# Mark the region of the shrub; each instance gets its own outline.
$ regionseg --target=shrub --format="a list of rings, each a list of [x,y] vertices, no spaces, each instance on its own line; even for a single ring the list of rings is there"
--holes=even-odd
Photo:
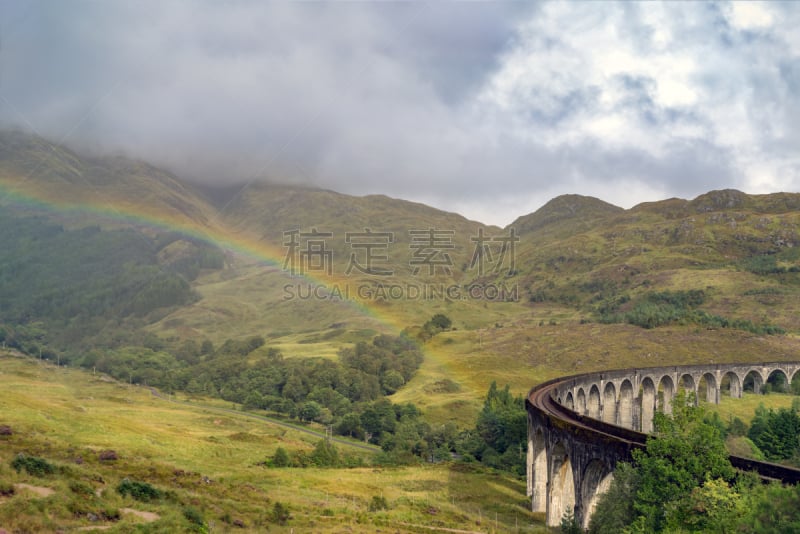
[[[735,417],[730,423],[728,427],[728,434],[735,437],[742,436],[746,436],[748,428],[746,424],[739,417]]]
[[[95,492],[94,488],[90,484],[80,481],[74,480],[69,482],[69,488],[73,493],[84,496],[94,496]]]
[[[55,468],[52,464],[41,458],[31,456],[27,456],[20,452],[11,462],[11,467],[15,469],[18,473],[24,470],[31,475],[41,477],[55,472]]]
[[[452,327],[452,320],[444,314],[437,313],[429,321],[431,325],[442,330],[446,330]]]
[[[337,448],[332,443],[324,439],[319,441],[311,455],[311,460],[314,465],[318,467],[335,467],[339,465],[339,456]]]
[[[117,492],[123,496],[130,495],[133,499],[144,502],[160,499],[163,495],[162,491],[154,487],[150,483],[132,480],[128,478],[124,478],[117,487]]]
[[[290,467],[291,463],[289,456],[286,450],[282,447],[278,447],[269,463],[270,466],[275,467]]]
[[[9,436],[13,435],[13,431],[11,427],[7,425],[0,425],[0,436]]]
[[[384,510],[388,510],[389,506],[387,500],[382,496],[374,495],[371,500],[368,508],[370,512],[374,512]]]
[[[290,518],[289,508],[281,502],[276,501],[273,506],[270,516],[272,522],[281,525],[285,525]]]
[[[203,531],[205,530],[205,521],[202,513],[195,508],[190,506],[188,506],[183,509],[183,514],[189,523],[191,523],[196,530]]]
[[[563,534],[580,534],[584,532],[574,515],[572,508],[568,507],[561,519],[560,526],[560,532]]]
[[[109,449],[110,450],[104,450],[98,453],[98,459],[101,461],[115,461],[119,459],[117,452]]]

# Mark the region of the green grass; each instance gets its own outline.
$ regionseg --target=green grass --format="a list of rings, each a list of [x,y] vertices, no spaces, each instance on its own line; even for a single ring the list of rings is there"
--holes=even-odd
[[[741,399],[733,399],[727,396],[722,396],[721,400],[719,405],[707,405],[713,410],[719,413],[722,420],[727,423],[737,417],[749,425],[754,417],[756,409],[762,404],[769,409],[791,408],[794,400],[799,397],[789,394],[772,393],[765,395],[756,394],[745,392]]]
[[[506,323],[500,328],[490,328],[477,331],[461,331],[439,334],[425,345],[426,358],[417,374],[406,386],[392,397],[398,401],[418,403],[432,420],[442,422],[454,418],[465,424],[473,423],[491,382],[510,385],[513,392],[524,395],[535,385],[549,379],[577,373],[634,367],[752,361],[757,354],[758,361],[795,360],[800,352],[800,339],[794,336],[761,336],[733,330],[709,330],[688,326],[666,327],[648,330],[629,325],[582,324],[567,314],[559,315],[558,310],[533,308],[528,316]],[[459,391],[452,393],[437,391],[435,383],[448,378],[460,386]],[[555,326],[549,323],[551,317],[555,318]]]
[[[270,469],[258,465],[278,448],[311,450],[317,438],[238,414],[172,403],[153,397],[148,390],[76,370],[55,367],[24,358],[2,355],[0,359],[4,387],[0,391],[0,423],[13,427],[13,436],[0,438],[0,488],[22,483],[56,490],[47,498],[22,489],[0,499],[0,528],[23,532],[52,531],[99,524],[113,527],[112,532],[133,532],[142,519],[122,512],[118,521],[89,522],[88,513],[112,515],[127,507],[160,515],[150,528],[156,531],[185,531],[191,526],[183,512],[188,506],[196,510],[220,532],[290,531],[339,532],[344,528],[353,532],[397,531],[422,532],[431,527],[510,532],[545,532],[539,521],[527,510],[524,481],[475,467],[446,464],[387,469],[367,467],[352,469]],[[8,465],[19,451],[46,459],[57,467],[56,474],[38,477],[16,472]],[[165,495],[147,504],[119,495],[114,488],[125,478],[148,483]],[[270,523],[269,512],[276,501],[288,506],[292,517],[285,528]],[[389,510],[369,512],[369,504],[375,495],[385,497]],[[109,449],[118,452],[118,461],[100,462],[98,452]],[[94,498],[79,495],[89,487],[100,493]],[[230,525],[235,519],[246,523],[245,530]]]

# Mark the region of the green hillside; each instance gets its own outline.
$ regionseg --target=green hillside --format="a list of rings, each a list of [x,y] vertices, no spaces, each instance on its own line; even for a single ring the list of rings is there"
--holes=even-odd
[[[524,440],[499,443],[486,428],[487,393],[508,384],[507,409],[535,384],[565,374],[633,366],[740,361],[797,360],[800,353],[800,194],[749,195],[735,190],[711,191],[692,200],[674,199],[645,203],[626,210],[590,197],[565,194],[501,230],[417,203],[375,195],[359,197],[313,188],[259,183],[219,189],[188,186],[168,172],[120,157],[87,157],[33,136],[3,131],[0,146],[0,341],[30,357],[106,373],[123,383],[156,386],[171,394],[190,394],[224,406],[282,418],[366,440],[384,449],[381,465],[412,465],[382,476],[401,487],[424,488],[425,498],[452,476],[465,485],[472,467],[487,477],[480,464],[513,472]],[[389,521],[463,528],[482,520],[454,505],[430,504],[439,511],[422,520],[425,508],[399,492]],[[351,487],[370,479],[371,467],[342,471],[303,471],[314,483],[259,471],[259,477],[288,484],[303,496],[313,484]],[[131,445],[122,428],[93,423],[83,436],[62,430],[52,460],[64,465],[70,448],[91,447],[91,434],[101,427],[122,438],[102,446],[123,448]],[[204,513],[223,514],[210,504],[215,489],[194,498],[177,490],[166,475],[152,479],[173,488],[178,497],[160,504],[164,516],[181,523],[187,502]],[[170,458],[168,469],[200,471],[210,450],[200,447],[193,452]],[[362,507],[346,513],[348,522],[376,526],[382,519],[361,513],[372,495],[358,493]],[[230,504],[254,526],[259,520],[249,496]],[[27,385],[7,390],[3,415],[16,411]],[[302,496],[303,525],[328,525]],[[239,477],[256,486],[254,471],[242,474],[227,463],[213,477]],[[488,486],[516,495],[519,479],[502,478]],[[430,458],[446,459],[451,453],[475,463],[430,466]],[[48,452],[42,441],[22,441],[15,451]],[[22,429],[31,412],[5,419]],[[264,438],[260,454],[272,454],[275,440]],[[33,484],[5,469],[0,474],[20,484]],[[77,371],[50,376],[68,385]],[[152,408],[159,403],[142,392],[138,400]],[[127,466],[138,474],[153,458]],[[121,472],[106,471],[101,477],[121,481]],[[121,508],[116,497],[97,506]],[[29,436],[46,432],[47,420],[38,427]],[[74,515],[66,524],[73,526],[86,522]],[[62,492],[70,481],[53,482]],[[314,446],[292,442],[297,451]],[[475,499],[494,499],[475,490]],[[185,415],[191,426],[205,424]],[[158,447],[175,438],[159,437]],[[293,493],[281,490],[281,503]],[[308,498],[319,505],[319,491]]]
[[[4,190],[0,196],[0,204],[7,199],[8,192],[16,192],[28,195],[47,203],[72,204],[97,207],[99,211],[108,213],[111,217],[134,213],[147,217],[163,216],[172,221],[206,228],[214,219],[214,209],[189,186],[170,173],[144,162],[123,157],[89,157],[77,154],[64,146],[54,144],[40,137],[17,131],[0,131],[0,182]],[[72,214],[77,223],[97,222],[97,215],[88,218],[79,213]]]
[[[104,529],[109,532],[278,532],[303,531],[326,532],[374,532],[378,529],[407,532],[434,532],[449,529],[542,532],[543,528],[531,526],[532,515],[524,509],[524,482],[477,468],[460,470],[448,464],[401,468],[269,468],[263,464],[280,448],[311,457],[321,438],[296,430],[211,407],[193,407],[154,397],[148,389],[117,382],[105,376],[40,364],[10,354],[0,353],[3,386],[0,391],[0,484],[0,528],[12,532],[48,532]],[[45,462],[43,471],[15,470],[12,465],[19,455]],[[372,453],[338,444],[339,454],[368,461]],[[119,493],[126,479],[139,493]],[[284,521],[274,513],[277,505],[288,511]],[[376,497],[386,508],[371,506]]]

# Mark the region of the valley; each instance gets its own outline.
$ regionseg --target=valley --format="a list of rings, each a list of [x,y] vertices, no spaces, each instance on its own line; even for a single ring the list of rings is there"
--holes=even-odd
[[[372,531],[376,529],[544,532],[541,516],[530,513],[521,472],[525,441],[515,409],[532,386],[562,375],[631,367],[800,359],[800,193],[750,195],[734,190],[712,191],[691,200],[667,199],[624,209],[585,195],[563,195],[501,229],[420,204],[378,195],[355,196],[309,187],[256,183],[218,191],[194,185],[149,164],[120,157],[87,157],[28,133],[0,132],[0,341],[11,352],[2,356],[0,423],[14,430],[0,456],[0,517],[0,528],[28,531],[90,527],[89,513],[120,533],[133,530],[138,519],[118,511],[129,508],[160,515],[153,528],[189,529],[193,518],[222,531],[305,528],[321,531]],[[247,412],[364,443],[377,452],[352,449],[339,442],[339,467],[265,467],[280,446],[294,460],[312,455],[321,438],[244,416]],[[149,508],[114,490],[128,476],[167,492]],[[58,466],[58,474],[40,479],[9,467],[17,452],[44,458]],[[9,492],[20,484],[53,489],[51,515],[30,492]],[[78,506],[77,483],[104,491],[90,510]],[[150,387],[191,404],[178,405],[150,395]],[[94,457],[113,448],[122,459],[110,465]],[[748,398],[747,410],[722,406],[746,421],[755,401]],[[284,527],[274,504],[287,505],[291,518]],[[770,406],[791,406],[784,396],[765,396]],[[490,298],[495,288],[508,288],[512,298]],[[9,512],[8,502],[25,506],[23,515]],[[495,405],[487,393],[507,387]],[[459,288],[425,294],[423,288]]]

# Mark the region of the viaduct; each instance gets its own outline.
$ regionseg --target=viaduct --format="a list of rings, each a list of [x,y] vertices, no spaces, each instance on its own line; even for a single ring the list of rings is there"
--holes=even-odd
[[[800,380],[800,362],[777,362],[756,364],[729,364],[642,368],[590,373],[555,379],[533,388],[526,399],[528,422],[527,491],[534,512],[544,512],[548,526],[558,526],[564,513],[571,507],[577,520],[586,528],[599,496],[609,488],[617,462],[631,460],[632,449],[644,447],[647,435],[653,428],[653,417],[656,410],[671,411],[672,400],[679,389],[686,391],[694,402],[718,403],[723,394],[738,399],[746,389],[759,393],[767,382],[789,384],[796,379]],[[800,482],[800,471],[775,464],[731,456],[732,465],[740,469],[755,470],[763,477],[794,483]]]

